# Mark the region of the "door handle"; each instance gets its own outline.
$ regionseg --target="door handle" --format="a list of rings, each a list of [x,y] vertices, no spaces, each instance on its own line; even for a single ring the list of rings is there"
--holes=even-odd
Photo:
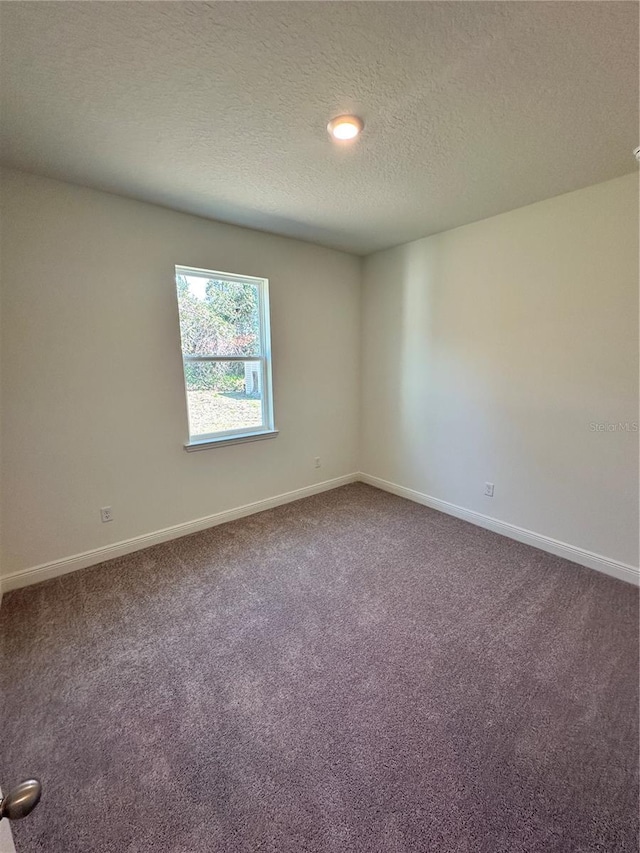
[[[36,779],[29,779],[21,783],[16,787],[7,793],[0,801],[0,819],[17,820],[26,817],[37,805],[40,800],[42,789],[41,783]]]

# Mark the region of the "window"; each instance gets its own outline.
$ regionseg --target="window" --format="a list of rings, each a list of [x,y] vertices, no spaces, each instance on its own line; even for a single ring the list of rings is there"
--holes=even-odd
[[[189,441],[185,446],[188,451],[209,446],[275,436],[272,402],[268,288],[268,279],[176,266],[176,278],[189,430]]]

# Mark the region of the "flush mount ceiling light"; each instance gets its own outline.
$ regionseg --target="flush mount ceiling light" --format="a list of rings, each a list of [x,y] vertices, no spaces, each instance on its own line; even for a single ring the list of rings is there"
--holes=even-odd
[[[331,120],[327,125],[327,129],[332,138],[338,141],[345,141],[352,140],[360,134],[364,127],[364,123],[359,117],[350,115],[342,115]]]

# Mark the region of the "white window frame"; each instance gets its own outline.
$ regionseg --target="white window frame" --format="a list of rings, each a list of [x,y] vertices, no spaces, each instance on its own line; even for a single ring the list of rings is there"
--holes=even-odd
[[[278,433],[274,425],[270,320],[269,303],[269,279],[192,267],[176,264],[174,282],[179,275],[226,281],[257,286],[258,294],[260,337],[260,355],[246,356],[234,355],[228,356],[204,355],[186,356],[182,354],[186,412],[189,438],[184,446],[187,451],[201,450],[206,448],[259,440],[275,437]],[[194,434],[191,427],[185,369],[187,363],[226,362],[259,362],[261,366],[262,392],[262,423],[258,429],[254,426],[205,434]]]

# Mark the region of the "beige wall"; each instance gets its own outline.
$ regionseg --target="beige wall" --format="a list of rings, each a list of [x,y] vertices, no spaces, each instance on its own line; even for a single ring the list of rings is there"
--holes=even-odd
[[[361,471],[633,566],[638,565],[638,434],[633,432],[594,432],[590,423],[638,422],[638,179],[634,174],[367,257],[364,268],[363,311],[363,388]],[[495,497],[483,497],[485,481],[495,483]]]
[[[5,170],[2,177],[2,311],[3,571],[4,575],[357,471],[360,259],[301,242],[220,224],[96,191]],[[280,435],[275,439],[193,453],[183,451],[187,430],[173,267],[176,263],[270,278],[275,414]],[[111,504],[116,520],[102,525],[98,508]],[[314,469],[314,457],[322,458],[322,468]]]
[[[368,257],[361,259],[312,245],[212,222],[111,195],[10,171],[2,171],[2,571],[5,575],[361,470],[385,480],[634,566],[638,561],[637,432],[596,432],[589,425],[638,421],[638,245],[637,176],[628,176]],[[186,454],[186,420],[173,271],[175,263],[270,277],[277,439]],[[99,507],[112,505],[116,521],[101,525]],[[495,498],[483,497],[484,481],[495,482]]]

